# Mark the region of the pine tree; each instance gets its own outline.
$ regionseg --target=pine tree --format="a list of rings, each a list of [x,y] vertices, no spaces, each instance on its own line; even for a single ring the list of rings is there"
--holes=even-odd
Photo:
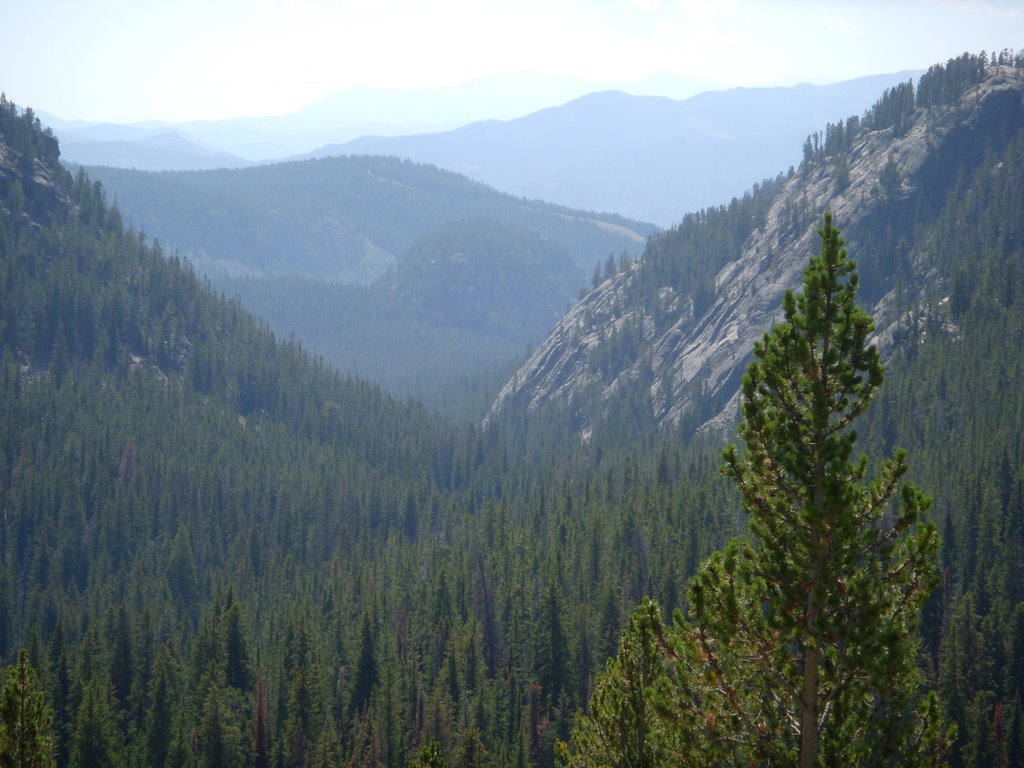
[[[303,768],[309,764],[313,735],[311,724],[312,693],[305,668],[299,667],[293,671],[288,693],[287,712],[284,734],[284,748],[287,752],[287,765]]]
[[[53,713],[36,681],[34,670],[29,662],[27,653],[22,649],[13,668],[9,671],[7,680],[0,694],[0,766],[15,768],[47,768],[54,765],[55,740],[52,726]]]
[[[750,537],[731,543],[698,571],[689,589],[690,622],[677,610],[673,626],[666,628],[650,602],[635,611],[619,652],[597,684],[590,715],[578,721],[569,747],[560,747],[570,766],[645,766],[665,762],[676,765],[922,766],[942,764],[950,740],[934,693],[925,693],[917,658],[920,611],[935,582],[936,530],[918,519],[930,500],[903,479],[908,469],[903,452],[881,463],[876,479],[868,480],[869,459],[850,460],[857,440],[850,424],[865,411],[883,378],[877,350],[866,343],[873,326],[870,317],[855,305],[858,278],[829,215],[820,231],[823,249],[804,272],[804,292],[784,297],[784,320],[754,346],[754,358],[743,380],[744,454],[728,446],[723,472],[736,481],[750,524]]]
[[[311,757],[310,764],[312,768],[337,768],[343,764],[341,753],[341,741],[332,717],[326,716],[323,720],[320,733]]]
[[[243,765],[243,757],[240,745],[241,735],[226,704],[224,693],[218,684],[214,683],[210,687],[203,702],[198,734],[198,764],[203,768],[232,768]]]
[[[144,719],[144,745],[147,764],[158,766],[163,765],[169,750],[172,737],[173,708],[175,703],[173,695],[177,682],[175,673],[173,653],[168,645],[163,645],[158,653],[154,665],[153,677],[150,684],[150,705]]]
[[[122,602],[116,609],[111,628],[112,638],[112,651],[110,665],[110,677],[113,684],[116,698],[123,708],[127,709],[133,677],[134,665],[132,655],[131,630],[126,606]]]
[[[96,675],[84,687],[81,701],[74,721],[69,763],[72,768],[111,768],[119,764],[121,736],[118,728],[110,683]]]
[[[237,602],[234,602],[233,595],[229,594],[228,605],[222,620],[224,639],[226,671],[226,681],[228,685],[243,691],[248,690],[250,686],[248,652],[242,626],[241,611]]]
[[[355,679],[350,702],[350,712],[354,714],[364,714],[379,678],[379,670],[375,656],[373,636],[368,612],[364,611],[361,622],[360,633],[360,649],[355,671]]]
[[[661,716],[659,708],[669,693],[667,687],[670,662],[666,653],[665,634],[658,605],[653,600],[647,600],[634,611],[622,636],[618,654],[610,660],[604,673],[599,676],[590,704],[590,715],[577,721],[570,744],[558,743],[557,748],[568,768],[594,768],[613,765],[622,768],[652,768],[672,762],[679,755],[680,741],[684,740],[678,721],[670,722]]]
[[[864,412],[884,377],[877,350],[866,343],[874,323],[854,302],[859,278],[828,213],[821,230],[822,250],[805,271],[803,293],[784,296],[784,320],[758,343],[743,382],[743,455],[732,446],[726,449],[724,473],[736,482],[750,522],[751,540],[735,541],[701,570],[691,585],[690,600],[701,675],[708,676],[722,713],[717,740],[726,739],[737,757],[782,764],[814,765],[937,764],[942,760],[947,738],[934,694],[922,697],[917,655],[919,611],[935,584],[934,565],[938,543],[934,526],[917,522],[930,500],[903,479],[908,469],[903,451],[882,462],[876,479],[868,480],[868,457],[851,461],[857,437],[850,424]],[[890,503],[899,489],[901,504]]]
[[[416,759],[409,762],[410,768],[448,768],[448,764],[443,755],[440,744],[437,739],[432,739],[422,746]]]
[[[261,673],[257,678],[254,732],[253,742],[254,762],[254,768],[269,768],[271,763],[270,754],[269,732],[270,728],[269,707],[269,697],[265,681]]]
[[[542,702],[548,710],[556,705],[566,685],[569,659],[568,641],[563,628],[562,615],[562,608],[557,589],[553,582],[549,582],[545,594],[542,599],[534,637],[535,650],[534,655],[535,676],[541,687]]]

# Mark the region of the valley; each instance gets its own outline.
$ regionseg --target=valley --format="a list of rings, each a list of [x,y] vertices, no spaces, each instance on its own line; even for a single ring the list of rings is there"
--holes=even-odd
[[[1024,56],[1009,52],[960,56],[879,89],[870,108],[832,115],[795,146],[794,166],[751,173],[729,202],[683,212],[668,227],[512,196],[422,162],[359,154],[227,170],[152,172],[62,166],[61,146],[30,109],[0,102],[0,649],[4,702],[31,688],[53,762],[61,766],[527,766],[641,764],[632,744],[661,749],[656,764],[703,765],[718,759],[711,694],[694,697],[674,669],[687,652],[711,660],[723,645],[685,648],[687,622],[717,620],[698,600],[722,563],[750,563],[735,553],[773,524],[748,529],[751,495],[729,445],[779,416],[758,420],[742,378],[773,325],[793,317],[786,292],[814,288],[806,268],[833,216],[857,271],[856,300],[875,328],[862,341],[881,357],[838,380],[852,392],[870,379],[873,398],[848,441],[856,478],[894,471],[881,460],[907,449],[905,476],[932,501],[904,492],[914,516],[877,503],[878,531],[892,521],[927,566],[913,586],[913,612],[879,648],[897,648],[901,661],[883,674],[912,682],[912,702],[899,711],[944,754],[916,755],[921,764],[1024,766],[1024,289]],[[608,691],[699,702],[672,712],[693,731],[664,727],[662,706],[636,727],[636,707]],[[621,752],[602,757],[588,728],[607,712],[623,733]],[[730,733],[771,733],[772,749],[795,755],[792,727],[745,727],[730,719]],[[858,732],[821,743],[884,750],[896,742]],[[35,677],[16,693],[16,661],[22,652]],[[869,562],[880,570],[904,552],[902,544]],[[836,580],[836,594],[860,593],[862,582]],[[633,660],[650,681],[630,689]],[[2,718],[0,751],[15,728]]]

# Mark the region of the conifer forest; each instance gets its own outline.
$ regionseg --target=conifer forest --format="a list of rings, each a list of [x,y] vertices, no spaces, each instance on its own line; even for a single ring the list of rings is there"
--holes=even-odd
[[[580,256],[607,244],[564,210],[525,209],[512,221],[491,201],[441,225],[389,232],[409,257],[399,265],[349,264],[373,283],[341,286],[267,274],[251,279],[206,275],[186,250],[164,245],[131,223],[129,185],[157,189],[144,205],[183,216],[194,196],[172,184],[236,184],[228,175],[94,179],[89,169],[62,166],[59,143],[30,108],[0,98],[0,765],[159,768],[746,766],[1024,766],[1024,55],[967,53],[881,94],[870,110],[829,124],[807,138],[801,164],[750,186],[728,204],[686,213],[667,231],[607,217],[600,231],[639,231],[636,252],[594,252],[584,273]],[[782,287],[735,363],[719,363],[715,344],[748,316],[725,279],[743,270]],[[401,171],[406,187],[429,183],[438,211],[478,193],[422,167],[360,159],[357,173]],[[707,325],[706,357],[675,355],[666,338]],[[382,233],[400,209],[389,199],[360,199]],[[341,167],[311,160],[266,174],[342,173]]]

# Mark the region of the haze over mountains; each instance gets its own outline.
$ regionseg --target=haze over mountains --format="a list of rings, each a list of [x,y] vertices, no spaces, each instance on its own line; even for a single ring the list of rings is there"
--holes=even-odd
[[[838,116],[863,113],[884,89],[913,78],[913,72],[863,77],[834,85],[736,89],[704,92],[683,101],[611,91],[590,94],[558,107],[550,108],[513,120],[476,123],[446,133],[396,137],[366,137],[315,151],[312,156],[357,153],[396,155],[458,171],[503,191],[590,210],[609,211],[668,227],[688,212],[723,203],[751,184],[800,162],[800,143],[807,135]]]
[[[43,114],[43,118],[61,139],[63,160],[80,164],[158,170],[184,170],[245,167],[252,164],[228,152],[210,148],[188,133],[173,126],[157,126],[149,127],[83,123],[76,121],[65,121]]]
[[[656,226],[611,215],[574,210],[540,201],[525,201],[437,167],[380,156],[346,156],[280,163],[249,168],[183,172],[146,172],[106,167],[90,167],[90,172],[118,199],[123,211],[135,225],[188,256],[200,270],[215,279],[225,276],[280,277],[295,276],[347,283],[370,283],[394,265],[419,238],[455,219],[482,218],[524,226],[561,244],[577,267],[589,274],[596,263],[611,253],[638,253]],[[582,271],[577,287],[584,283]]]
[[[48,118],[62,142],[64,159],[84,165],[108,165],[146,170],[174,170],[243,167],[255,161],[354,154],[394,155],[456,171],[505,192],[577,208],[615,213],[667,227],[689,211],[726,202],[740,190],[797,162],[802,138],[837,116],[863,113],[883,89],[912,78],[914,72],[901,72],[865,77],[831,85],[705,91],[682,100],[642,94],[652,90],[678,93],[697,89],[700,84],[663,78],[631,85],[633,92],[596,90],[564,102],[562,96],[579,92],[587,85],[577,80],[537,77],[524,80],[539,92],[527,99],[518,79],[513,85],[495,77],[456,88],[404,92],[358,89],[338,94],[291,115],[178,125],[140,126],[81,125]],[[526,114],[527,104],[553,104]]]
[[[645,79],[627,84],[600,83],[581,78],[537,73],[494,75],[447,87],[394,90],[364,86],[338,92],[289,114],[179,123],[150,122],[127,125],[87,122],[39,112],[43,122],[55,130],[61,141],[64,159],[84,165],[108,164],[147,170],[182,170],[191,168],[236,167],[298,155],[328,144],[343,142],[365,135],[399,135],[453,129],[479,120],[516,118],[544,108],[563,104],[581,95],[618,86],[638,94],[656,93],[682,99],[716,86],[711,82],[658,72]],[[181,143],[194,147],[193,166],[181,164],[182,157],[134,154],[110,163],[100,161],[112,159],[118,148],[102,146],[109,142],[143,142],[165,134],[177,134]],[[222,152],[221,165],[208,164],[209,152]],[[275,105],[268,101],[265,111],[272,113]]]

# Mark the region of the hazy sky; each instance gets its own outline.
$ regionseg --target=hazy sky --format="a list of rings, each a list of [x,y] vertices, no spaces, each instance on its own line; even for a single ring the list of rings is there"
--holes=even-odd
[[[333,92],[364,84],[399,89],[451,85],[496,73],[535,71],[580,76],[597,81],[636,81],[659,69],[729,85],[787,85],[799,82],[826,83],[868,74],[923,68],[963,52],[1024,47],[1024,3],[1019,0],[872,0],[821,2],[806,0],[437,0],[429,2],[406,0],[0,0],[0,88],[14,102],[63,117],[121,122],[152,119],[176,121],[291,112]]]

